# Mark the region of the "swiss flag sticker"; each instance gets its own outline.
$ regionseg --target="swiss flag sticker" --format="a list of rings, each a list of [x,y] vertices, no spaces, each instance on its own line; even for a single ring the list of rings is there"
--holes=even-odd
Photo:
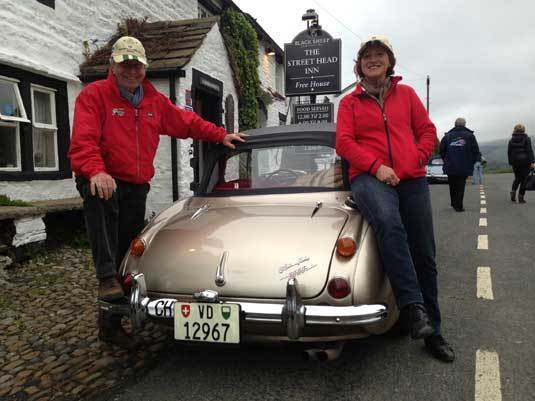
[[[190,305],[186,304],[182,304],[181,307],[181,312],[183,317],[185,318],[189,317],[190,313]]]

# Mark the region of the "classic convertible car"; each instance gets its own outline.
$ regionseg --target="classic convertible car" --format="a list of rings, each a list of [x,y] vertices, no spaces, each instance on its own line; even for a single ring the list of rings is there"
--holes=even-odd
[[[123,285],[129,289],[129,302],[121,305],[101,303],[101,307],[130,317],[135,327],[140,327],[147,319],[174,325],[174,338],[181,341],[237,344],[244,341],[291,341],[329,344],[333,347],[315,348],[308,354],[321,359],[329,358],[328,349],[337,349],[341,341],[383,333],[392,327],[398,316],[391,288],[382,270],[372,229],[361,216],[350,196],[345,168],[335,151],[335,126],[331,124],[308,125],[304,124],[251,130],[246,142],[231,150],[219,145],[204,153],[194,196],[176,203],[155,217],[133,242],[120,271]]]

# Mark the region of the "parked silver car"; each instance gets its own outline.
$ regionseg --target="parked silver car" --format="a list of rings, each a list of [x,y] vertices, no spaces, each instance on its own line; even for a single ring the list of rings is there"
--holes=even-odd
[[[437,155],[430,158],[426,167],[426,175],[428,182],[432,183],[435,182],[443,182],[447,183],[448,179],[447,175],[443,171],[444,162],[440,155]]]
[[[235,150],[217,146],[203,155],[199,184],[193,197],[177,202],[154,218],[133,243],[123,262],[120,274],[125,287],[131,288],[128,304],[120,306],[102,303],[102,307],[129,316],[137,328],[148,319],[174,325],[174,338],[179,341],[237,344],[246,341],[293,341],[306,343],[327,342],[338,346],[340,341],[384,333],[392,327],[398,317],[392,290],[380,264],[374,233],[349,197],[347,178],[341,162],[335,152],[335,126],[331,124],[304,125],[251,129],[246,143],[237,145]],[[310,357],[329,358],[328,350],[314,348]]]

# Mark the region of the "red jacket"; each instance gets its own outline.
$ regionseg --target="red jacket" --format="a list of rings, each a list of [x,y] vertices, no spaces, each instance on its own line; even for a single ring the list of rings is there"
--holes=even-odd
[[[358,84],[355,91],[341,100],[337,116],[336,149],[338,154],[350,163],[349,172],[350,179],[364,173],[375,175],[381,164],[391,167],[401,180],[421,177],[425,176],[425,166],[437,143],[436,128],[429,118],[423,105],[413,89],[409,86],[398,83],[401,77],[391,77],[391,86],[385,95],[383,110],[375,99],[365,93],[364,89]]]
[[[144,97],[137,109],[121,96],[114,76],[110,73],[107,79],[94,82],[86,86],[76,99],[72,136],[68,155],[71,162],[71,167],[77,176],[91,177],[100,172],[105,172],[118,179],[137,184],[146,183],[154,176],[153,162],[159,142],[159,135],[164,134],[179,138],[191,138],[216,142],[221,142],[227,133],[224,129],[202,119],[197,114],[175,107],[167,97],[157,91],[148,80],[143,81]]]

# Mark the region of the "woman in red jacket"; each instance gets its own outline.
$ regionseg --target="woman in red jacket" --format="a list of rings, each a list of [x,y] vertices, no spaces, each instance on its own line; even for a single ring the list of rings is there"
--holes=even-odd
[[[427,348],[440,360],[450,362],[454,360],[454,351],[441,335],[441,320],[437,294],[437,273],[435,259],[435,246],[429,190],[425,176],[425,166],[436,144],[436,130],[414,90],[409,86],[400,84],[401,77],[392,77],[396,61],[389,40],[382,36],[372,36],[368,41],[363,42],[357,56],[355,71],[360,78],[355,91],[341,100],[337,118],[336,148],[339,155],[349,163],[349,173],[353,195],[362,214],[374,229],[383,265],[396,297],[397,304],[401,311],[401,322],[408,323],[412,339],[424,338]]]

